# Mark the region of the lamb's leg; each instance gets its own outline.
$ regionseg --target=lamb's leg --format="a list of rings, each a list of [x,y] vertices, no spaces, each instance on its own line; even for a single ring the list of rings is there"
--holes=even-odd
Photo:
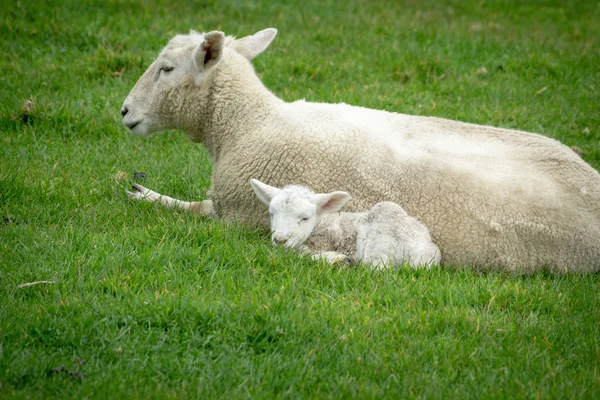
[[[127,191],[127,195],[131,198],[137,200],[142,200],[152,202],[158,202],[170,208],[174,208],[205,216],[214,216],[214,212],[212,202],[211,200],[205,200],[198,202],[189,202],[176,199],[168,196],[162,195],[156,192],[146,188],[138,184],[133,184],[132,191]]]
[[[311,253],[311,257],[315,260],[324,260],[331,264],[349,264],[352,262],[351,258],[344,254],[339,252],[331,251],[326,251],[322,252]]]

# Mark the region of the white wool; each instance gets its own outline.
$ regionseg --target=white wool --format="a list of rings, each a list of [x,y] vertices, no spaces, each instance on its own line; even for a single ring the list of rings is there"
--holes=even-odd
[[[382,202],[365,212],[338,212],[351,197],[345,192],[336,192],[325,194],[318,194],[306,187],[295,185],[288,185],[281,189],[269,186],[253,178],[250,182],[257,197],[269,207],[273,244],[297,248],[312,254],[314,258],[323,258],[330,262],[344,261],[348,259],[365,262],[376,268],[383,268],[403,264],[415,267],[428,267],[440,263],[441,256],[438,248],[432,241],[427,228],[417,220],[407,214],[401,206],[392,202]]]
[[[547,267],[553,271],[598,271],[600,267],[600,175],[569,148],[554,140],[536,134],[429,117],[407,115],[341,104],[312,103],[303,101],[286,103],[267,90],[256,75],[250,61],[267,48],[275,36],[275,29],[267,29],[250,36],[235,40],[217,31],[175,36],[136,84],[122,105],[123,123],[135,134],[144,136],[167,129],[181,129],[194,141],[205,145],[212,158],[213,172],[210,199],[197,203],[179,203],[154,196],[157,201],[230,220],[269,227],[268,214],[246,184],[251,177],[276,186],[295,181],[322,193],[340,189],[354,194],[347,210],[366,210],[383,201],[394,201],[426,225],[444,257],[443,265],[469,265],[476,268],[530,271]]]

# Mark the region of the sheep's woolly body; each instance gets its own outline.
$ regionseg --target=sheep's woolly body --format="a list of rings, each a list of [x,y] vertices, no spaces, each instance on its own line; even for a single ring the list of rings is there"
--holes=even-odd
[[[365,262],[376,268],[387,268],[391,266],[404,265],[427,268],[440,263],[441,257],[439,249],[432,241],[427,227],[411,216],[398,204],[391,202],[380,202],[365,212],[339,212],[352,197],[349,193],[342,191],[318,194],[305,186],[297,185],[288,185],[280,189],[252,178],[249,183],[258,199],[269,208],[273,244],[303,250],[317,259],[323,259],[331,263],[350,260]]]
[[[367,218],[367,212],[342,212],[335,214],[325,214],[321,216],[312,234],[305,243],[305,246],[313,253],[333,251],[344,254],[350,258],[356,260],[360,259],[356,256],[357,250],[357,242],[359,226],[363,225]]]
[[[391,264],[395,265],[405,263],[416,266],[429,266],[439,264],[441,259],[439,248],[433,243],[428,229],[417,219],[408,215],[402,207],[392,202],[382,202],[376,204],[367,214],[366,219],[358,226],[356,258],[362,260],[370,260],[376,263]]]
[[[438,264],[440,260],[440,253],[438,247],[432,242],[428,229],[416,219],[408,215],[398,204],[391,202],[382,202],[377,204],[367,212],[343,212],[335,214],[325,214],[321,216],[312,234],[304,245],[313,253],[334,251],[345,254],[356,261],[360,260],[383,266],[396,265],[406,263],[416,266],[428,266]]]
[[[165,50],[142,77],[125,102],[131,109],[131,116],[143,115],[141,127],[131,126],[132,131],[144,134],[171,128],[183,129],[193,141],[205,143],[214,163],[210,195],[217,216],[268,227],[268,215],[246,183],[252,177],[275,186],[297,181],[319,192],[342,190],[354,194],[348,207],[351,211],[368,209],[378,202],[387,200],[398,203],[427,226],[444,257],[444,264],[524,271],[529,271],[546,266],[555,271],[596,271],[600,269],[600,175],[571,150],[557,141],[535,134],[437,118],[405,115],[340,104],[309,103],[301,101],[286,104],[267,90],[256,75],[249,61],[231,48],[237,41],[222,49],[220,60],[209,70],[182,74],[174,86],[153,85],[151,80],[165,58],[173,56],[173,52],[191,53],[199,38],[178,37],[177,49]]]

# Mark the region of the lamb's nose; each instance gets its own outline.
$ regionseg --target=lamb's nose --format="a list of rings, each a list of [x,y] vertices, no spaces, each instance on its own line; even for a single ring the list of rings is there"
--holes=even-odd
[[[284,245],[287,241],[287,239],[285,238],[278,237],[274,237],[273,240],[274,245],[279,246]]]
[[[121,113],[123,117],[128,113],[128,109],[127,107],[123,107],[121,110]]]

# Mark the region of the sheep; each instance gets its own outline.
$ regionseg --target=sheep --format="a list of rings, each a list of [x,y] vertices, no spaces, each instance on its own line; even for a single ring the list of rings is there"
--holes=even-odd
[[[321,193],[343,190],[354,195],[347,207],[348,211],[365,210],[382,201],[394,201],[426,225],[444,257],[442,264],[484,269],[527,272],[543,269],[558,272],[587,272],[600,270],[600,175],[569,148],[552,139],[537,134],[424,116],[415,116],[340,104],[313,103],[304,101],[284,102],[266,88],[255,73],[251,61],[271,44],[277,31],[271,28],[240,39],[216,31],[178,35],[172,38],[128,94],[121,109],[124,125],[135,135],[144,136],[169,129],[181,129],[193,142],[202,143],[210,155],[213,166],[212,181],[207,200],[200,202],[167,202],[161,195],[145,196],[146,188],[139,186],[130,192],[133,198],[156,201],[205,215],[265,228],[269,227],[268,214],[247,183],[252,177],[277,187],[292,181],[308,186]]]
[[[287,185],[281,189],[266,184],[256,179],[251,179],[250,184],[256,195],[269,209],[273,244],[299,249],[310,254],[315,258],[321,258],[333,264],[348,260],[365,262],[377,269],[383,269],[393,265],[405,264],[414,267],[429,267],[440,263],[441,256],[438,247],[432,242],[428,229],[416,219],[408,215],[400,205],[392,202],[379,202],[366,212],[339,212],[352,197],[345,191],[336,191],[325,194],[317,194],[309,188],[299,185]]]

